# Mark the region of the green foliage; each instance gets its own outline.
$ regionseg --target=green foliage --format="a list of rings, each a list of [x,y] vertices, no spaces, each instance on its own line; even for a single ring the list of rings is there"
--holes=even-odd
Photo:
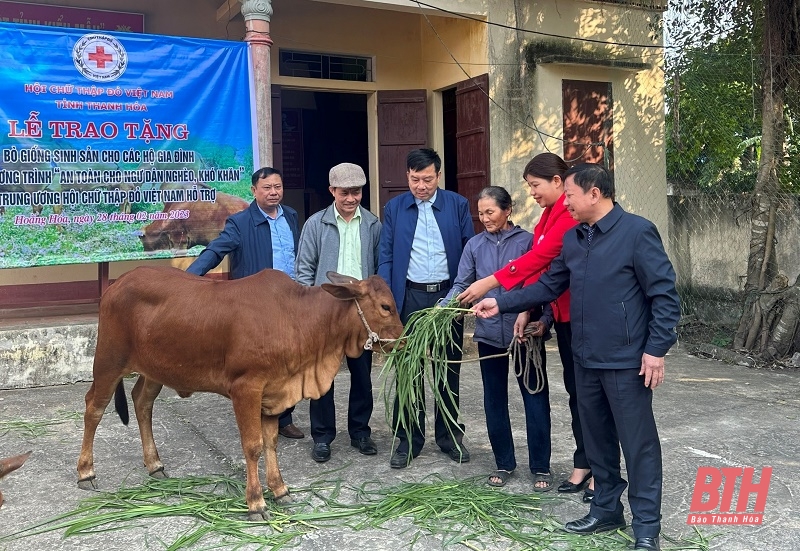
[[[667,24],[671,43],[677,47],[667,57],[667,76],[666,93],[667,179],[684,189],[692,188],[702,191],[749,192],[756,188],[761,149],[764,57],[761,52],[764,38],[765,2],[752,0],[723,3],[710,0],[689,0],[672,4]],[[800,193],[800,136],[796,133],[799,111],[798,96],[790,85],[785,97],[783,151],[779,151],[778,177],[781,191]],[[790,56],[787,62],[789,73],[798,72],[800,62]]]
[[[750,191],[754,186],[758,160],[755,143],[743,148],[761,133],[760,100],[761,93],[752,76],[760,71],[753,66],[759,62],[750,53],[751,47],[747,38],[731,38],[718,41],[706,47],[687,52],[672,70],[667,83],[667,102],[669,110],[666,119],[667,141],[667,174],[670,181],[701,189],[712,189],[721,186]]]
[[[717,333],[713,338],[711,342],[713,345],[725,348],[730,347],[733,341],[733,337],[728,333]]]

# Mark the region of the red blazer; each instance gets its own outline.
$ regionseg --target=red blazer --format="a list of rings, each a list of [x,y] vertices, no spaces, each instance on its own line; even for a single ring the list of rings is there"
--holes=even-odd
[[[532,246],[530,251],[510,263],[494,274],[497,279],[504,289],[509,290],[522,282],[526,286],[536,282],[540,275],[549,269],[551,261],[561,253],[564,234],[578,223],[571,216],[564,205],[564,193],[553,206],[545,208],[541,217],[534,230]],[[569,308],[570,300],[570,294],[568,289],[552,303],[554,317],[557,322],[570,322]]]

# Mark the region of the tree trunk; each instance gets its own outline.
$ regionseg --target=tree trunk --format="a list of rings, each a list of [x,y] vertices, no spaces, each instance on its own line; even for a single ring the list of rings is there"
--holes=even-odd
[[[742,316],[734,340],[734,347],[752,349],[760,344],[758,337],[762,330],[770,330],[762,323],[770,313],[760,311],[759,298],[777,273],[774,243],[776,202],[779,189],[778,167],[784,155],[785,126],[783,116],[786,90],[789,82],[788,56],[792,40],[797,37],[796,20],[786,15],[797,12],[798,0],[766,0],[764,25],[763,62],[762,152],[752,202],[751,235],[745,291],[745,303]]]

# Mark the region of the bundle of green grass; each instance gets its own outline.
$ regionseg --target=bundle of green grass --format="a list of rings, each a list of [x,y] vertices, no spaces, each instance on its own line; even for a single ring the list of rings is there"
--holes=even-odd
[[[446,304],[417,311],[410,316],[405,326],[400,342],[388,355],[381,371],[383,382],[382,390],[386,406],[387,422],[395,428],[395,433],[403,432],[410,433],[415,427],[419,428],[419,413],[425,411],[424,381],[431,390],[437,409],[445,416],[448,427],[457,426],[458,408],[445,407],[446,404],[456,404],[455,395],[447,382],[447,370],[454,368],[447,360],[447,350],[451,347],[461,350],[455,340],[453,323],[471,311],[460,306],[455,298]],[[393,426],[390,417],[393,412],[393,400],[397,401],[398,413]]]

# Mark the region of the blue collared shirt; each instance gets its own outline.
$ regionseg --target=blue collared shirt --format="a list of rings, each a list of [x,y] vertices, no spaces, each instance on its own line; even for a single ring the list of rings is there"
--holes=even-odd
[[[441,232],[434,216],[432,206],[436,198],[437,191],[427,202],[419,199],[414,199],[418,209],[418,218],[411,249],[407,278],[412,281],[419,283],[435,283],[450,279],[447,257]]]
[[[278,205],[277,210],[277,214],[275,218],[271,217],[259,207],[259,209],[268,221],[270,228],[273,256],[273,268],[283,272],[295,279],[295,252],[293,236],[288,223],[284,215],[282,206]]]

